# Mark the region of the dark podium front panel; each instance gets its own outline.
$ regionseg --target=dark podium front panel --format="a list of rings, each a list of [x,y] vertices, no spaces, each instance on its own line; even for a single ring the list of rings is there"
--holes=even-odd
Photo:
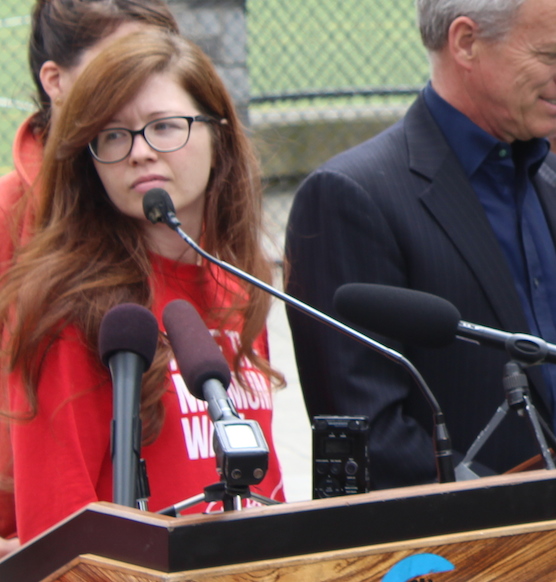
[[[453,546],[454,542],[465,543],[498,539],[498,531],[505,539],[503,548],[509,548],[507,536],[537,536],[536,547],[545,548],[540,537],[549,545],[554,543],[551,519],[556,521],[556,471],[535,471],[471,481],[395,489],[358,495],[214,514],[172,518],[104,503],[93,504],[71,516],[0,563],[0,581],[21,582],[88,580],[83,574],[72,578],[70,564],[78,562],[80,556],[89,555],[88,560],[116,568],[115,564],[127,565],[143,572],[141,577],[135,575],[99,578],[109,580],[213,580],[209,577],[181,577],[183,573],[225,567],[234,571],[253,570],[255,562],[270,561],[283,567],[306,557],[305,564],[327,564],[324,558],[315,559],[314,554],[337,555],[347,553],[369,561],[379,548],[406,548]],[[385,568],[389,561],[383,556],[380,561],[367,564],[366,571],[374,567]],[[556,551],[555,555],[551,570],[556,572]],[[374,579],[350,577],[349,580]],[[527,542],[523,537],[520,547]]]

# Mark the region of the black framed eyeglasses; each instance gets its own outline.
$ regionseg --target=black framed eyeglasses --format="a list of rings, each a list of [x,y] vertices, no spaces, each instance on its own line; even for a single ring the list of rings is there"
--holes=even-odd
[[[203,115],[195,116],[175,116],[156,119],[146,124],[142,129],[136,130],[116,127],[103,130],[88,144],[90,152],[96,160],[102,163],[116,163],[125,159],[130,153],[133,147],[135,137],[140,134],[152,149],[159,152],[166,153],[178,150],[186,145],[190,137],[191,127],[194,122],[222,122],[215,118]]]

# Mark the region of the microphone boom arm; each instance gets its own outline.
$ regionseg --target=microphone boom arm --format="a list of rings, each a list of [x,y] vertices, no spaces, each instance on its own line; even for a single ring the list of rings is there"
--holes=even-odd
[[[434,395],[429,388],[421,374],[411,362],[400,353],[382,344],[302,302],[292,296],[280,291],[251,275],[215,257],[203,249],[185,232],[181,228],[181,223],[170,206],[171,200],[167,194],[169,200],[166,204],[160,201],[148,208],[146,202],[150,192],[145,195],[143,204],[146,216],[152,223],[163,222],[173,230],[192,248],[201,256],[217,266],[277,298],[296,309],[360,342],[374,351],[380,353],[397,364],[405,368],[421,390],[433,411],[434,427],[433,441],[439,481],[444,482],[455,482],[455,473],[452,456],[451,441],[442,411]]]

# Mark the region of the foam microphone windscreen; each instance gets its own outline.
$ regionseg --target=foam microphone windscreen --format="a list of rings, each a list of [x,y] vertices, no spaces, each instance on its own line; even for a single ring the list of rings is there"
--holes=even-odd
[[[133,303],[123,303],[114,307],[107,312],[102,319],[99,331],[99,354],[104,365],[108,366],[110,358],[117,352],[132,352],[142,357],[145,362],[145,371],[150,367],[156,351],[158,340],[158,322],[152,313],[144,307]]]
[[[170,196],[164,189],[158,188],[153,188],[148,191],[143,198],[143,212],[147,219],[153,223],[156,223],[162,221],[164,222],[169,213],[175,213],[175,208]]]
[[[222,352],[194,307],[185,300],[176,300],[169,303],[163,311],[163,322],[173,350],[179,370],[189,390],[196,398],[204,399],[203,386],[206,381],[213,379],[217,380],[227,389],[231,379],[230,369]]]
[[[452,303],[440,297],[427,293],[410,289],[375,284],[353,283],[344,285],[337,290],[334,297],[334,304],[337,311],[341,316],[356,325],[378,334],[406,343],[429,347],[441,347],[449,344],[455,339],[457,328],[461,318],[458,310]]]

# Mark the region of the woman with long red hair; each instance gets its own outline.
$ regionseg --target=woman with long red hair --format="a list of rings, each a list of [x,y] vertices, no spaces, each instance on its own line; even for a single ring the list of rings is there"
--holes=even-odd
[[[42,189],[31,240],[17,252],[14,263],[1,280],[0,325],[4,339],[2,356],[11,422],[18,533],[25,542],[91,501],[111,499],[112,469],[110,455],[111,385],[108,371],[101,365],[96,349],[102,316],[114,306],[128,301],[148,307],[161,323],[161,312],[170,301],[182,297],[194,305],[217,340],[234,373],[230,394],[239,412],[258,421],[271,447],[269,470],[256,492],[274,499],[283,499],[280,470],[272,442],[272,380],[282,382],[282,376],[270,366],[265,328],[269,297],[203,261],[165,224],[152,224],[143,216],[142,201],[146,191],[158,186],[168,191],[184,229],[210,253],[268,282],[271,268],[261,248],[261,192],[258,166],[231,99],[209,59],[199,48],[176,35],[157,31],[143,31],[116,40],[88,65],[75,82],[48,140],[41,179]],[[162,332],[154,362],[144,377],[141,400],[144,452],[151,487],[150,509],[155,511],[194,495],[217,479],[210,427],[204,405],[190,396],[173,367],[170,348]]]

